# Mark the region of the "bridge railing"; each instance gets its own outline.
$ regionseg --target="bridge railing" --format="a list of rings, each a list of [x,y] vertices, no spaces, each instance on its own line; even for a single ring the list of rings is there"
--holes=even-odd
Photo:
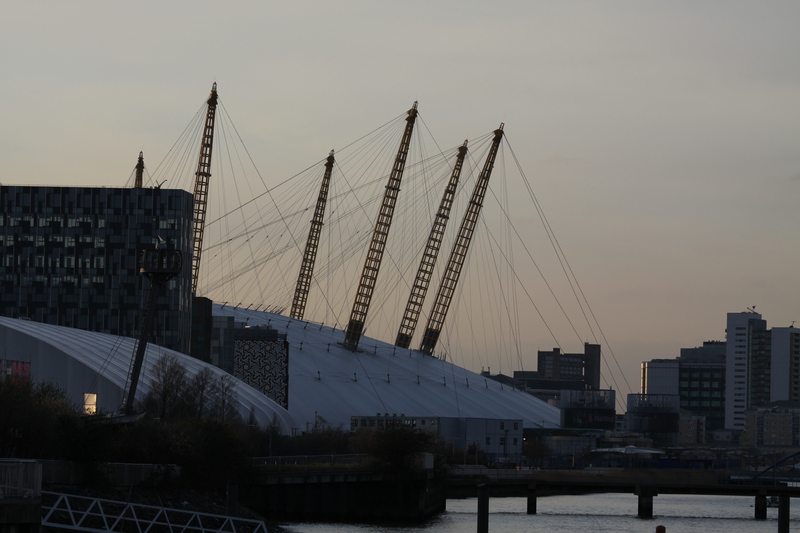
[[[378,460],[372,456],[361,454],[349,454],[345,455],[310,455],[251,458],[253,463],[267,471],[287,473],[294,472],[344,471],[368,471],[378,466]]]
[[[41,494],[41,465],[32,460],[0,459],[0,498],[39,498]]]
[[[56,530],[73,530],[91,533],[126,532],[169,533],[269,533],[262,521],[190,511],[93,498],[81,496],[48,492],[42,492],[42,526]]]

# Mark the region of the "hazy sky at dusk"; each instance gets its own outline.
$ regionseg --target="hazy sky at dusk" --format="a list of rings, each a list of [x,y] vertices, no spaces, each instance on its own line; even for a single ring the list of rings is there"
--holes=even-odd
[[[800,3],[793,1],[733,1],[649,2],[489,2],[455,1],[359,2],[16,2],[5,6],[0,24],[3,105],[0,138],[0,183],[123,186],[140,150],[160,161],[217,80],[225,105],[268,183],[278,182],[324,156],[329,148],[348,143],[419,102],[427,126],[450,145],[492,130],[501,121],[632,388],[638,387],[638,363],[649,358],[678,356],[680,348],[724,338],[725,314],[754,305],[772,327],[800,321],[800,30]]]

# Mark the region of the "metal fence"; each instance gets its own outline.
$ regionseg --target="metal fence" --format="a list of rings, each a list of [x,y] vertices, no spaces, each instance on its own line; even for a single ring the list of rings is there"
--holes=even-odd
[[[42,526],[66,530],[73,530],[94,533],[108,532],[131,533],[268,533],[265,525],[261,521],[168,508],[48,492],[42,492]]]
[[[360,454],[353,454],[349,455],[314,455],[267,457],[252,458],[253,464],[263,467],[266,471],[279,472],[309,472],[332,471],[367,471],[374,468],[379,462],[373,456]]]
[[[36,498],[40,497],[41,491],[41,465],[35,461],[31,460],[2,459],[0,462],[0,498]]]

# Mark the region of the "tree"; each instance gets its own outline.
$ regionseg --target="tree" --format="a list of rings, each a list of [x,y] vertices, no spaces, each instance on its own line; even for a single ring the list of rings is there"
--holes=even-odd
[[[62,458],[67,451],[61,444],[67,440],[70,429],[76,425],[79,416],[77,407],[72,403],[63,390],[50,383],[33,384],[29,379],[0,379],[0,456],[8,457],[31,458]]]
[[[169,354],[163,354],[155,364],[153,370],[153,379],[151,383],[151,389],[145,400],[146,409],[151,415],[162,419],[166,419],[180,411],[179,407],[185,392],[187,381],[187,372],[185,367],[181,365],[176,356]]]

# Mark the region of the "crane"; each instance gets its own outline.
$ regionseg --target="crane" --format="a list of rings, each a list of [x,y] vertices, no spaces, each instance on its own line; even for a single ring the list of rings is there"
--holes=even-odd
[[[146,349],[152,329],[157,308],[157,299],[166,283],[180,272],[182,268],[182,255],[180,250],[165,249],[162,242],[156,249],[148,249],[142,250],[140,260],[140,273],[146,275],[150,281],[150,288],[141,329],[130,373],[128,391],[121,414],[128,416],[133,415],[134,401]]]
[[[440,284],[427,324],[421,344],[420,350],[428,354],[432,353],[437,342],[460,276],[474,231],[478,220],[500,143],[502,139],[504,123],[494,132],[494,137],[482,171],[477,181],[451,253],[445,272]]]

